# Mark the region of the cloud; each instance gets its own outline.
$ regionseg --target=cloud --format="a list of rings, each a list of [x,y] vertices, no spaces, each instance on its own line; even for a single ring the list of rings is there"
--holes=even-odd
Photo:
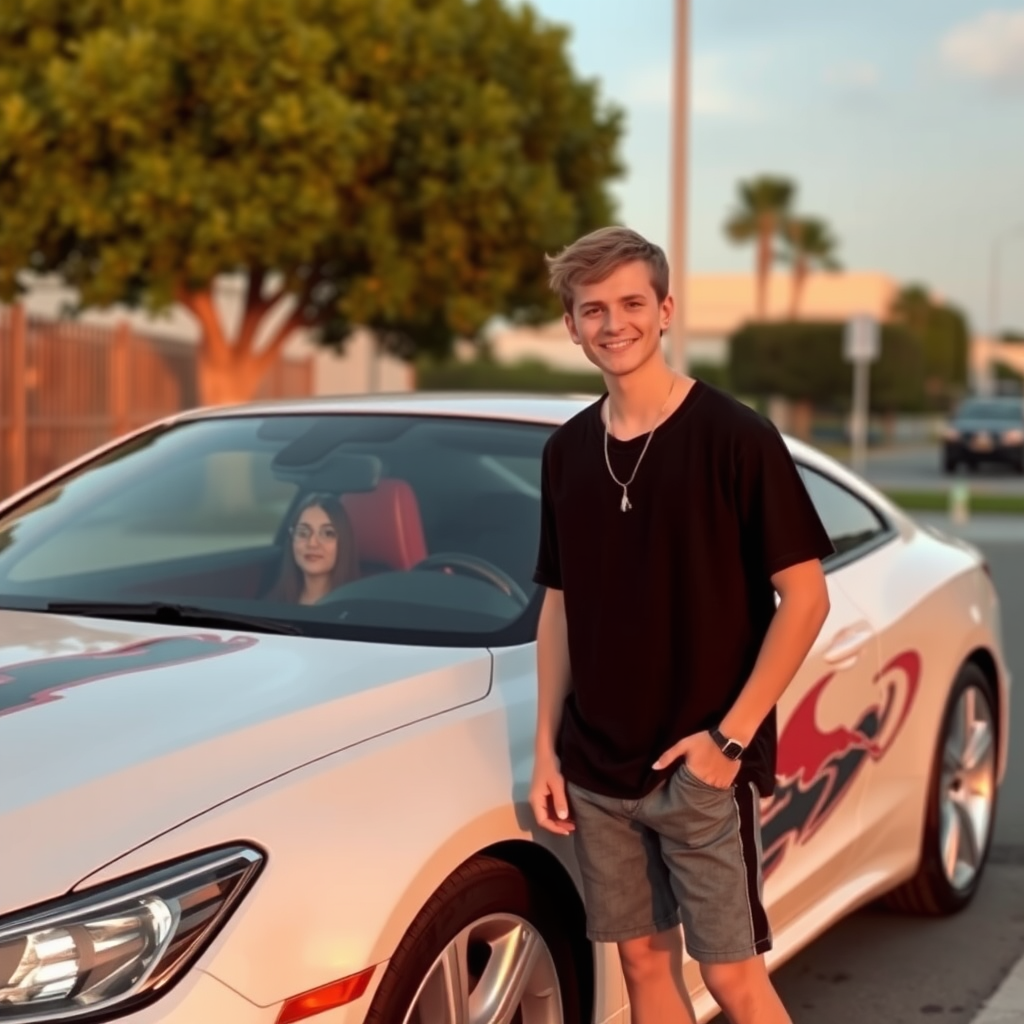
[[[876,66],[868,62],[845,62],[828,68],[825,72],[825,79],[828,84],[838,87],[846,91],[861,92],[873,92],[881,82],[881,73]]]
[[[713,117],[756,117],[760,111],[756,103],[743,95],[728,79],[721,58],[699,54],[694,57],[690,72],[690,92],[691,108],[694,116]],[[639,107],[654,107],[668,109],[672,101],[674,85],[672,65],[663,65],[644,69],[633,74],[628,81],[623,99],[631,105]]]
[[[941,58],[948,69],[959,76],[997,83],[1024,86],[1024,8],[1014,10],[993,10],[954,28],[943,39],[940,46]]]

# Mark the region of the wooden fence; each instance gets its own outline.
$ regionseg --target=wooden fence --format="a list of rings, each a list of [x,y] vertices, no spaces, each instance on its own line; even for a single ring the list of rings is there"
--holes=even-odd
[[[0,499],[105,442],[160,417],[197,405],[196,349],[188,343],[139,333],[123,322],[113,329],[69,321],[46,321],[28,317],[21,306],[0,307]],[[282,360],[265,376],[259,398],[300,397],[313,392],[312,360]]]

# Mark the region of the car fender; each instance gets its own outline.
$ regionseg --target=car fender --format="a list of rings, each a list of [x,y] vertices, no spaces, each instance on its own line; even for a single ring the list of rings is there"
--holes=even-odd
[[[253,889],[200,961],[201,968],[254,1002],[266,1006],[388,960],[418,912],[457,866],[496,842],[540,840],[569,869],[570,839],[536,834],[525,798],[515,804],[505,709],[499,699],[489,699],[376,738],[303,767],[242,794],[147,843],[85,879],[80,887],[96,885],[206,848],[246,840],[266,851],[267,863]]]

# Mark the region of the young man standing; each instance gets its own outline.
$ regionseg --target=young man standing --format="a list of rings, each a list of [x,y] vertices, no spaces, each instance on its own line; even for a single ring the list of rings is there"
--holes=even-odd
[[[547,588],[538,629],[538,718],[531,804],[541,827],[575,838],[591,940],[617,943],[635,1024],[690,1024],[695,1018],[682,976],[682,938],[712,994],[733,1024],[791,1024],[768,976],[763,956],[773,941],[762,901],[758,804],[774,787],[777,703],[811,647],[827,615],[829,603],[820,559],[833,551],[782,438],[769,422],[719,390],[670,370],[660,343],[674,312],[664,252],[631,230],[612,226],[583,237],[549,262],[551,285],[561,295],[570,336],[602,374],[608,394],[558,428],[544,450],[540,552],[535,580]]]

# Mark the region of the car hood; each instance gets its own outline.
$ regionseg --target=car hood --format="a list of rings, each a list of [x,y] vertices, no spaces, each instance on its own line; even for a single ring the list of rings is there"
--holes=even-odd
[[[249,788],[313,760],[382,733],[485,697],[491,684],[491,660],[488,651],[416,647],[178,627],[0,610],[0,899],[0,914],[61,895],[86,875],[134,847]]]

